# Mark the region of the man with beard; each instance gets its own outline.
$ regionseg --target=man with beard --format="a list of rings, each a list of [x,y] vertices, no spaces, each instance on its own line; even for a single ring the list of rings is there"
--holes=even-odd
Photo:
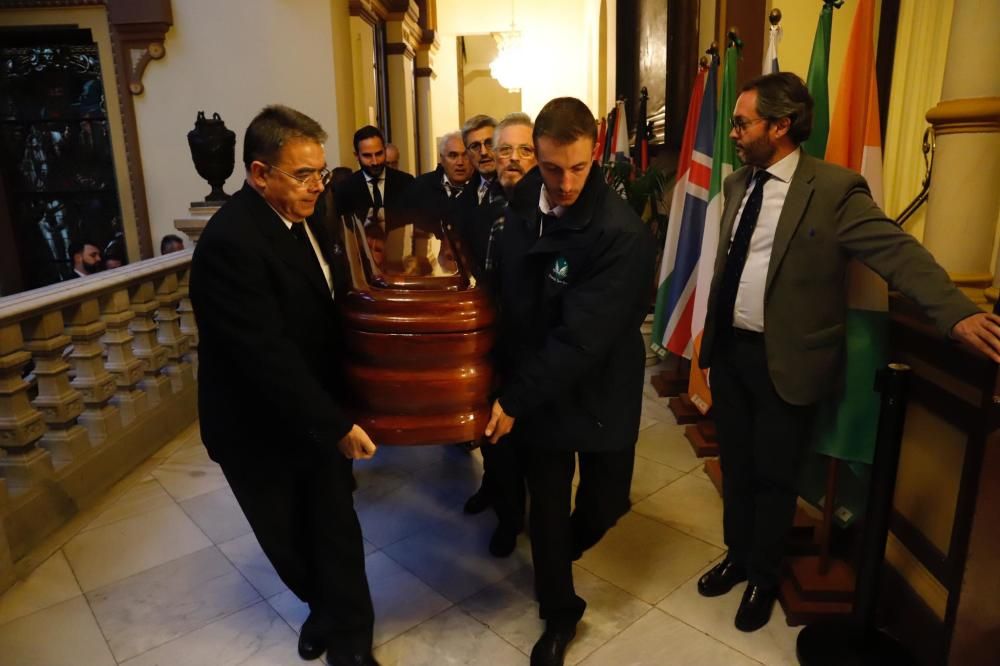
[[[334,199],[339,215],[353,215],[369,223],[377,223],[384,227],[386,213],[399,208],[403,202],[403,194],[414,179],[411,175],[386,166],[386,150],[382,133],[378,128],[368,125],[357,130],[353,137],[354,153],[360,168],[334,190]]]
[[[456,131],[444,135],[438,139],[437,145],[439,162],[437,169],[417,176],[408,188],[405,198],[408,217],[429,232],[440,235],[442,223],[457,226],[460,216],[460,199],[466,194],[473,172],[466,148],[460,132]],[[474,191],[468,195],[475,197]]]
[[[725,559],[698,580],[698,591],[707,598],[727,594],[739,581],[748,580],[735,620],[737,629],[750,632],[768,624],[776,595],[784,542],[795,511],[799,465],[813,425],[816,404],[843,385],[847,310],[845,281],[850,258],[858,259],[923,308],[942,333],[971,345],[1000,362],[1000,318],[982,312],[958,290],[932,257],[913,237],[899,228],[875,205],[866,182],[858,173],[809,156],[799,148],[811,132],[813,102],[802,80],[792,73],[774,73],[745,84],[733,110],[731,138],[744,165],[724,182],[725,205],[701,352],[701,366],[709,369],[723,474],[724,536],[728,549]]]
[[[69,247],[68,252],[73,265],[73,277],[85,277],[100,271],[102,267],[101,260],[102,262],[101,252],[99,248],[95,243],[88,241],[74,243]]]
[[[577,98],[556,98],[545,105],[536,118],[532,134],[538,168],[527,173],[514,189],[503,228],[495,276],[500,292],[499,367],[503,382],[485,433],[494,443],[507,434],[524,457],[530,501],[530,532],[536,596],[547,627],[531,652],[531,666],[560,666],[587,604],[574,591],[572,564],[630,509],[629,496],[641,407],[645,352],[639,328],[649,308],[655,248],[650,233],[625,201],[609,188],[592,158],[597,132],[593,112]],[[574,473],[579,458],[579,482],[571,512]]]
[[[493,288],[493,273],[496,266],[499,241],[504,226],[506,201],[511,198],[515,187],[529,170],[535,167],[535,153],[532,137],[533,124],[529,116],[520,112],[507,115],[495,128],[492,141],[497,162],[497,178],[490,191],[488,203],[477,208],[472,219],[465,222],[463,233],[472,256],[478,282],[487,288]],[[489,551],[496,557],[508,557],[516,546],[517,535],[524,529],[525,493],[523,474],[517,455],[517,448],[508,442],[503,441],[481,447],[484,469],[481,485],[478,491],[466,501],[464,511],[473,515],[482,511],[492,504],[498,519],[498,525],[489,543]]]
[[[310,608],[299,634],[298,651],[303,659],[316,659],[326,650],[329,665],[378,666],[371,654],[374,616],[366,575],[361,528],[353,506],[351,460],[372,458],[376,448],[366,433],[342,411],[338,369],[342,348],[331,280],[332,240],[322,224],[309,220],[329,179],[323,145],[327,135],[317,122],[286,106],[269,106],[250,122],[243,143],[246,184],[209,221],[193,253],[190,292],[199,333],[199,408],[201,436],[211,458],[220,465],[263,550],[284,583]]]

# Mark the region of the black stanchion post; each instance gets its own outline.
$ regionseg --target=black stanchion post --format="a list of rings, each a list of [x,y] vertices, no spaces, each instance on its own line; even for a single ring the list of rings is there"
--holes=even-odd
[[[881,405],[862,542],[862,553],[858,571],[853,612],[851,620],[809,625],[800,632],[797,641],[797,656],[801,666],[905,666],[916,662],[897,641],[877,628],[875,616],[880,575],[888,533],[901,446],[911,368],[902,364],[891,364],[877,373],[875,389],[882,394]]]

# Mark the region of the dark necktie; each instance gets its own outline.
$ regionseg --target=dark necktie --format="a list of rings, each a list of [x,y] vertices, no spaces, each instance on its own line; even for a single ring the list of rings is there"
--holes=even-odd
[[[373,220],[378,218],[378,211],[383,208],[383,199],[379,187],[380,179],[374,179],[371,181],[373,206],[372,216]]]
[[[748,256],[751,241],[762,205],[764,184],[771,174],[760,168],[753,176],[751,183],[752,189],[743,210],[727,256],[719,288],[717,310],[718,331],[725,335],[732,326],[735,304],[743,270]]]
[[[450,183],[445,183],[446,191],[450,199],[454,199],[460,196],[464,188],[454,185]]]
[[[295,238],[302,249],[311,259],[311,265],[318,269],[322,276],[322,269],[318,259],[310,241],[305,226],[305,221],[298,223],[292,223],[290,231]]]

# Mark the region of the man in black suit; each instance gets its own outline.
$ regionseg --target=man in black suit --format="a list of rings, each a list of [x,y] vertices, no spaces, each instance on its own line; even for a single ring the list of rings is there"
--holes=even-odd
[[[194,251],[190,291],[200,335],[199,398],[201,437],[212,459],[219,463],[262,548],[285,584],[311,608],[300,633],[299,652],[303,659],[317,659],[326,649],[328,664],[372,665],[373,610],[366,577],[362,537],[351,494],[351,459],[369,459],[376,451],[371,439],[342,411],[337,380],[340,346],[330,267],[330,239],[322,224],[306,222],[329,179],[322,142],[328,137],[316,121],[288,107],[270,106],[260,112],[247,129],[244,141],[245,185],[210,219]]]
[[[497,166],[493,148],[494,132],[498,122],[488,115],[478,114],[468,119],[462,127],[462,139],[467,151],[470,162],[477,173],[471,180],[477,190],[474,205],[470,196],[468,204],[478,206],[487,205],[490,199],[489,190],[496,180],[497,172]]]
[[[461,198],[468,196],[475,197],[474,186],[471,180],[475,171],[469,159],[467,151],[460,132],[456,131],[445,134],[437,140],[439,163],[436,169],[416,177],[409,187],[405,196],[408,218],[431,233],[438,233],[442,223],[456,224],[461,214]]]
[[[378,222],[384,227],[387,210],[390,213],[401,205],[403,194],[413,180],[413,176],[386,166],[386,149],[383,135],[378,128],[369,125],[358,129],[353,138],[354,153],[361,168],[337,187],[334,194],[337,210],[340,215],[351,214],[363,220]]]

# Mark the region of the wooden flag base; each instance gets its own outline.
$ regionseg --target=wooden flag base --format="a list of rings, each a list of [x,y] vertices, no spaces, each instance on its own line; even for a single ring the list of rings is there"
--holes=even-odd
[[[719,456],[719,451],[714,422],[709,418],[702,418],[694,425],[687,426],[685,430],[685,437],[689,442],[696,456],[700,458],[715,457]]]
[[[671,398],[668,403],[668,407],[675,417],[677,424],[682,425],[694,424],[703,417],[703,416],[696,406],[692,403],[687,393],[681,393],[677,397]]]
[[[785,612],[788,625],[795,626],[847,617],[851,613],[856,579],[854,570],[848,563],[832,557],[828,571],[824,574],[819,571],[819,555],[789,558],[786,565],[786,570],[781,582],[779,599]]]
[[[676,396],[687,389],[689,380],[690,366],[690,361],[672,354],[663,362],[664,369],[650,378],[650,383],[661,397],[667,397]]]

